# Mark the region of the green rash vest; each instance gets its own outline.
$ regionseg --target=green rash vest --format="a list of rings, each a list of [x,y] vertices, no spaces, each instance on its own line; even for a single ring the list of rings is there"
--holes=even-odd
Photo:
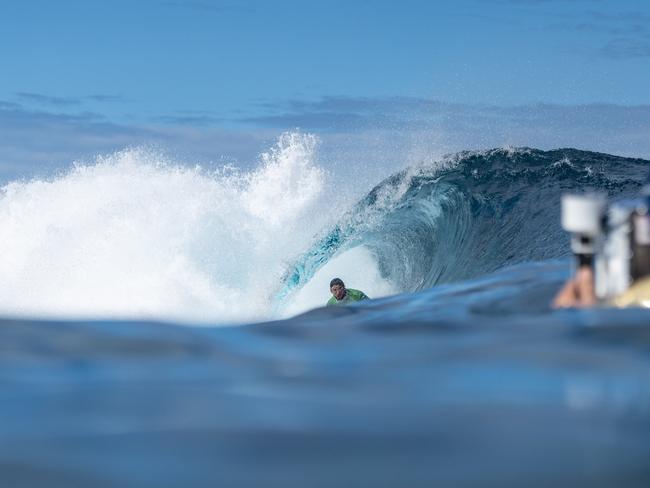
[[[354,289],[346,288],[346,293],[345,297],[341,300],[337,300],[333,295],[327,303],[327,306],[340,305],[347,305],[347,304],[364,300],[369,299],[367,295],[361,291]]]

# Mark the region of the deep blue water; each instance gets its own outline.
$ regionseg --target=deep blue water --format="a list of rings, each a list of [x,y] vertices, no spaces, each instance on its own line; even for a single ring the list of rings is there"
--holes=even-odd
[[[646,175],[648,162],[572,150],[530,151],[460,154],[443,169],[399,174],[384,182],[289,269],[278,297],[288,297],[339,251],[361,243],[374,250],[386,278],[398,282],[406,293],[345,308],[324,308],[284,321],[214,328],[122,321],[1,320],[0,329],[0,478],[4,487],[338,486],[547,486],[587,484],[598,486],[649,486],[650,474],[650,312],[638,309],[551,310],[548,303],[569,274],[568,240],[559,227],[559,196],[564,190],[590,188],[606,191],[613,197],[635,195]],[[388,194],[391,201],[379,203],[383,188],[403,188]]]

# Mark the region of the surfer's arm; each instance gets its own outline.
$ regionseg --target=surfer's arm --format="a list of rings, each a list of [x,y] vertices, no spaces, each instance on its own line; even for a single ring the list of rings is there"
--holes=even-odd
[[[595,294],[593,270],[589,267],[583,266],[576,271],[576,276],[570,279],[556,296],[553,303],[553,308],[591,307],[597,304],[597,299]]]

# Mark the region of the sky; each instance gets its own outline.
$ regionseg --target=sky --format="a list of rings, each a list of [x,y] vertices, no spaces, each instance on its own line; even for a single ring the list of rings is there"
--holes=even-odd
[[[177,0],[105,1],[89,0],[0,0],[0,182],[61,170],[73,161],[135,145],[159,146],[183,160],[218,163],[228,160],[250,165],[281,131],[297,129],[320,135],[331,158],[367,164],[409,154],[404,160],[458,150],[510,145],[549,148],[570,146],[650,159],[650,2],[639,0],[460,0],[451,2],[415,0],[387,1],[380,0],[264,1]]]

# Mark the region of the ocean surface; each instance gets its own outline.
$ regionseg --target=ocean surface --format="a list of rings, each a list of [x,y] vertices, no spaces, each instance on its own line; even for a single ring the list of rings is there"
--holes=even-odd
[[[9,182],[0,191],[0,316],[0,481],[7,487],[418,486],[649,486],[650,480],[650,312],[639,309],[552,310],[548,304],[571,271],[568,237],[560,227],[560,195],[568,191],[599,190],[614,199],[636,196],[650,171],[650,162],[573,149],[544,151],[522,147],[459,153],[402,169],[353,199],[318,160],[316,139],[307,134],[285,134],[251,172],[228,167],[213,171],[180,165],[141,149],[124,150],[49,178]],[[328,282],[336,275],[375,299],[348,307],[320,308],[328,298]]]

